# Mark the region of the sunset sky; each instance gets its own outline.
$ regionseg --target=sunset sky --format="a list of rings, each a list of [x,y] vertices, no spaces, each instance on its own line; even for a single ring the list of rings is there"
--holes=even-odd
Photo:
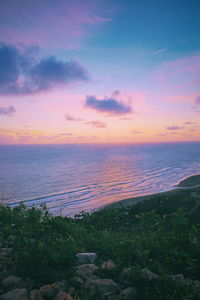
[[[0,144],[83,143],[126,143],[184,141],[200,141],[200,0],[194,0],[89,0],[78,1],[73,0],[0,0]]]

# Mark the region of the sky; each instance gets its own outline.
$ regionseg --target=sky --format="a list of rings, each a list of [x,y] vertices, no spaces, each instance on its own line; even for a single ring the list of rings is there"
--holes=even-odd
[[[80,143],[139,143],[189,141],[200,141],[200,33],[200,4],[199,0],[82,0],[29,0],[0,0],[0,144],[43,144]]]

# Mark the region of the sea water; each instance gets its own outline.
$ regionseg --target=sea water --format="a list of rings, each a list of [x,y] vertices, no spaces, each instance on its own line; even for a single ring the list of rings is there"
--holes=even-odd
[[[191,175],[200,174],[200,142],[190,142],[186,143],[171,143],[149,144],[123,145],[22,145],[0,146],[0,203],[13,206],[23,202],[26,206],[39,205],[45,203],[51,212],[56,215],[71,216],[77,214],[81,211],[86,211],[91,212],[105,205],[122,199],[155,193],[172,189],[180,180]]]

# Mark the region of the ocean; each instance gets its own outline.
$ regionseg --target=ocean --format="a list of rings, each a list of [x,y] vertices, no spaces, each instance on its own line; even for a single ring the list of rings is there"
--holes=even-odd
[[[127,198],[155,193],[172,189],[181,180],[191,175],[200,174],[200,142],[190,142],[186,143],[171,143],[149,144],[123,145],[20,145],[0,146],[0,203],[14,206],[23,201],[26,206],[39,205],[45,203],[51,212],[56,215],[69,216],[73,216],[82,211],[91,212],[109,203]]]

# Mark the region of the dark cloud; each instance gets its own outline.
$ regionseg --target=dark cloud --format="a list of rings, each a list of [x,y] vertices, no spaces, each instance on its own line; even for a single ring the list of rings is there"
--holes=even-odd
[[[93,126],[97,128],[106,128],[107,126],[105,122],[99,121],[89,121],[85,123]]]
[[[4,87],[5,86],[11,85],[15,82],[16,82],[20,74],[20,59],[19,54],[16,48],[13,47],[8,45],[1,44],[0,47],[0,88]]]
[[[31,79],[38,90],[45,90],[53,87],[54,85],[59,84],[65,84],[69,82],[80,80],[87,80],[87,76],[85,70],[76,62],[70,61],[72,62],[65,62],[59,61],[54,57],[49,57],[47,58],[42,60],[35,66],[30,70]]]
[[[88,96],[86,97],[85,106],[87,107],[95,110],[99,112],[104,112],[114,115],[120,115],[127,114],[132,112],[132,107],[120,101],[113,97],[110,98],[98,99],[94,96]]]
[[[78,63],[73,61],[65,62],[59,60],[52,56],[42,59],[37,59],[38,56],[37,49],[33,47],[22,48],[18,48],[14,46],[2,43],[0,45],[0,94],[30,94],[50,89],[58,85],[65,85],[71,82],[88,80],[88,76],[86,70]]]
[[[16,111],[14,107],[13,106],[10,106],[6,107],[0,107],[0,115],[11,115],[15,113]]]
[[[66,114],[65,115],[65,119],[68,121],[83,121],[83,119],[81,118],[76,118],[72,116],[68,113]]]
[[[165,128],[168,130],[170,130],[174,131],[179,130],[184,128],[180,126],[169,126]]]

